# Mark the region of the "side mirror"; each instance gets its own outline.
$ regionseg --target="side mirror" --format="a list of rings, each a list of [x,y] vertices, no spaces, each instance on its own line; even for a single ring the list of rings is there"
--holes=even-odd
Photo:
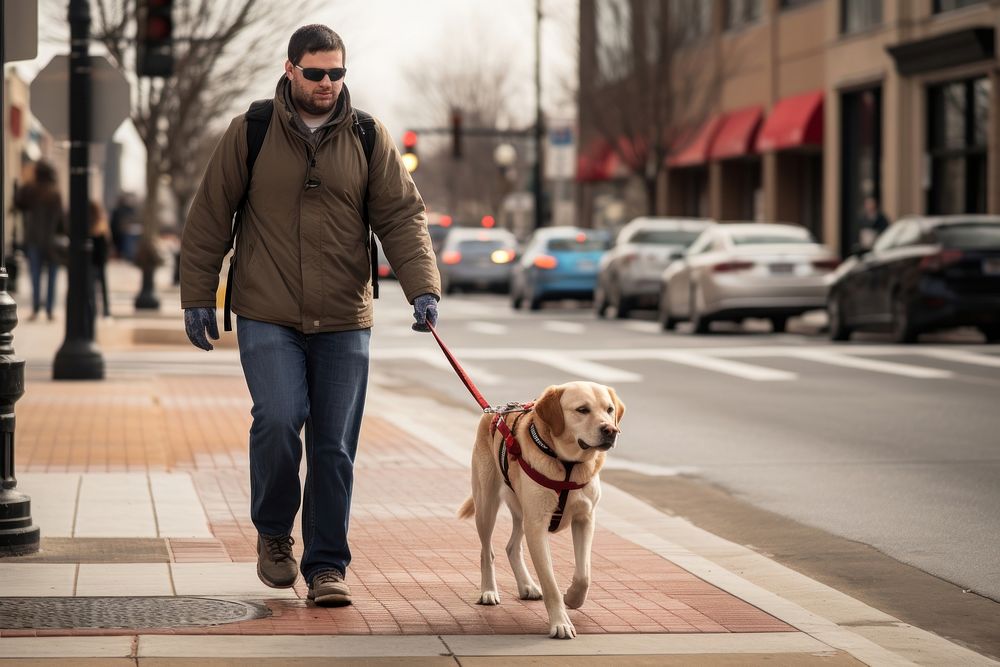
[[[679,250],[673,250],[669,256],[669,260],[672,261],[683,259],[686,255],[685,251]]]

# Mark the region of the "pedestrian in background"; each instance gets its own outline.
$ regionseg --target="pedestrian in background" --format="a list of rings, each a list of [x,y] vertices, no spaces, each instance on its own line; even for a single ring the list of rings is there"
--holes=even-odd
[[[95,282],[95,289],[99,286],[103,311],[103,317],[109,317],[110,314],[106,268],[109,254],[109,244],[111,239],[110,228],[107,217],[103,208],[97,201],[91,200],[90,205],[90,226],[89,235],[92,245],[92,264]],[[92,311],[96,317],[97,312],[96,303],[92,303]],[[96,292],[94,298],[96,302]]]
[[[866,250],[871,249],[878,236],[888,228],[889,224],[888,220],[881,210],[877,199],[870,195],[865,197],[863,204],[863,208],[859,223],[859,239],[861,247]]]
[[[130,260],[134,258],[136,242],[141,231],[141,225],[138,221],[135,198],[131,192],[122,192],[111,214],[110,225],[111,236],[115,251],[117,257]]]
[[[43,305],[42,292],[42,278],[44,273],[47,279],[44,306],[49,320],[53,320],[53,311],[61,248],[58,243],[65,234],[65,216],[61,196],[58,189],[55,170],[48,162],[40,161],[35,164],[31,178],[17,192],[15,206],[22,212],[23,242],[24,251],[28,259],[32,288],[32,314],[30,320],[36,320]]]
[[[337,606],[351,603],[350,589],[344,580],[351,557],[347,539],[355,457],[366,393],[373,312],[369,236],[362,214],[363,205],[414,311],[416,331],[436,322],[440,283],[422,200],[385,126],[375,120],[367,131],[374,132],[374,146],[368,163],[344,78],[346,50],[342,39],[326,25],[307,25],[291,35],[283,74],[277,85],[266,137],[250,178],[246,165],[248,122],[243,114],[232,121],[209,163],[184,227],[181,252],[181,298],[187,334],[194,345],[209,351],[218,334],[215,306],[221,266],[229,247],[232,218],[245,192],[249,194],[237,240],[232,309],[236,313],[240,357],[253,404],[250,434],[251,516],[258,533],[258,577],[270,587],[291,588],[297,577],[291,530],[302,497],[302,574],[308,585],[308,598],[320,605]],[[307,468],[304,496],[298,483],[304,425]]]

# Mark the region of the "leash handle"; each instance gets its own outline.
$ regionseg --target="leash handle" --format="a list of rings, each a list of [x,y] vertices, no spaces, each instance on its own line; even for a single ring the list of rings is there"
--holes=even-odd
[[[443,341],[432,324],[428,320],[426,324],[432,334],[451,365],[479,405],[485,410],[489,409],[489,404],[476,387],[469,376],[461,366],[455,357]]]

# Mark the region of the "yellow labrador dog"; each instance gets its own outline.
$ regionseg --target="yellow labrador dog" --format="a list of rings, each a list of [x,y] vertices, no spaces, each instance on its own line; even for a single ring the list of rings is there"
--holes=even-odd
[[[513,530],[506,549],[521,599],[543,599],[549,619],[549,637],[574,638],[577,633],[565,609],[581,607],[587,597],[590,581],[591,547],[594,530],[594,510],[600,498],[599,473],[608,451],[616,445],[625,408],[613,389],[593,382],[573,382],[547,388],[530,411],[509,413],[501,416],[485,415],[479,424],[472,462],[472,496],[459,508],[459,518],[475,517],[481,545],[481,605],[499,605],[500,597],[496,581],[491,540],[501,499],[508,504],[513,520]],[[572,526],[576,570],[565,596],[561,595],[553,570],[547,532],[557,532]],[[525,565],[521,546],[524,537],[542,588],[533,581]]]

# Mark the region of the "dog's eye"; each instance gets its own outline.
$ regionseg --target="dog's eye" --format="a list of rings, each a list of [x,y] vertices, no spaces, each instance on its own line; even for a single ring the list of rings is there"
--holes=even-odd
[[[615,411],[614,410],[613,406],[609,406],[607,410],[608,415],[609,414],[611,414]]]
[[[577,412],[581,413],[582,414],[587,414],[591,411],[590,410],[589,408],[584,406],[585,407],[581,407],[577,408]]]

